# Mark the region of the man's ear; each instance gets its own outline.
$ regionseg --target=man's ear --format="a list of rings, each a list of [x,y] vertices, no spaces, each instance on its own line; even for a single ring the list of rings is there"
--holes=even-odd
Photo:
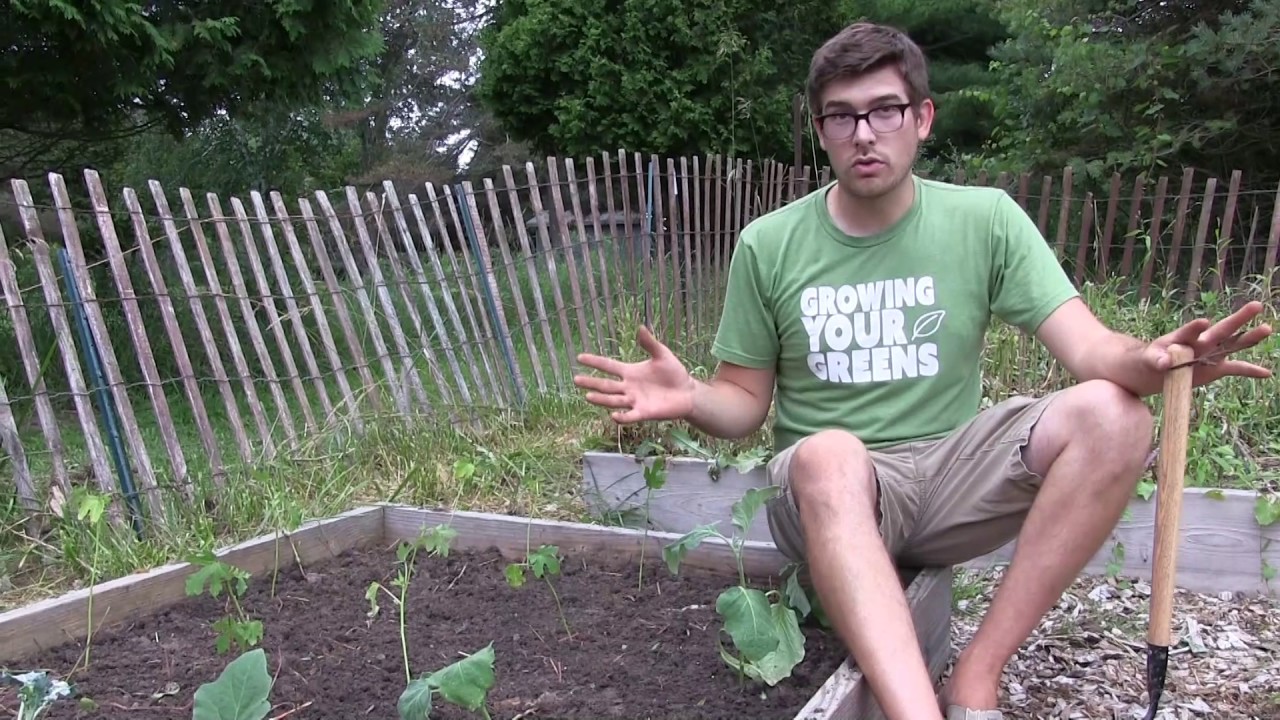
[[[825,151],[827,150],[824,137],[820,127],[820,122],[814,114],[810,113],[811,123],[814,134],[818,141],[820,147]]]
[[[917,131],[917,135],[920,142],[927,140],[930,135],[936,109],[932,99],[926,98],[917,106],[912,109],[916,119]]]

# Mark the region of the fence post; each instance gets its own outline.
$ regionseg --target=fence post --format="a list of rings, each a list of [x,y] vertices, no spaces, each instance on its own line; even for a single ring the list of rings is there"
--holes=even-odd
[[[643,260],[646,270],[650,269],[653,261],[655,233],[653,228],[655,211],[653,197],[655,184],[656,160],[651,158],[648,168],[646,179],[645,251]],[[661,329],[655,327],[652,309],[652,294],[653,278],[651,272],[646,272],[642,274],[645,279],[644,286],[644,309],[646,326],[657,336],[662,337]]]
[[[466,204],[458,210],[464,222],[465,233],[471,246],[479,274],[483,279],[484,294],[489,314],[496,329],[501,338],[501,346],[519,405],[522,409],[526,403],[526,395],[522,377],[514,357],[514,350],[507,322],[497,303],[495,295],[495,285],[487,245],[480,244],[476,225],[478,210],[473,207],[472,193],[469,183],[458,184],[455,189],[462,204]]]
[[[57,254],[67,292],[71,302],[71,309],[82,347],[81,351],[90,375],[94,394],[97,398],[100,412],[106,425],[110,450],[118,475],[118,480],[129,509],[134,531],[139,539],[143,537],[142,514],[131,472],[130,462],[123,447],[114,405],[107,391],[98,349],[89,330],[82,300],[72,275],[73,271],[66,247],[60,247]]]

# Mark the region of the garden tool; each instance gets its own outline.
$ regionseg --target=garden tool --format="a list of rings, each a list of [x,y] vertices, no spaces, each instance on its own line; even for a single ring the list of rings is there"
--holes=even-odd
[[[1157,470],[1157,492],[1152,585],[1147,642],[1147,685],[1149,704],[1146,720],[1154,720],[1165,685],[1170,645],[1173,594],[1176,576],[1176,563],[1189,428],[1193,366],[1193,351],[1186,346],[1175,345],[1169,348],[1172,369],[1165,376],[1163,388],[1163,412]]]

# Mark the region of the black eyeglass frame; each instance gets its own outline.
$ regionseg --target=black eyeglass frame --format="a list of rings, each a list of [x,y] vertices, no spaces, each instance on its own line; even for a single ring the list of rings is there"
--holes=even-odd
[[[859,113],[848,111],[837,111],[815,116],[815,120],[819,123],[819,128],[824,134],[834,140],[844,140],[856,134],[860,122],[866,121],[872,131],[878,134],[887,134],[899,131],[905,124],[905,111],[912,106],[911,102],[881,105],[865,112]],[[871,120],[873,114],[887,109],[895,109],[899,111],[898,125],[890,130],[878,130]],[[827,119],[838,116],[852,116],[854,121],[852,130],[848,134],[837,137],[827,133]]]

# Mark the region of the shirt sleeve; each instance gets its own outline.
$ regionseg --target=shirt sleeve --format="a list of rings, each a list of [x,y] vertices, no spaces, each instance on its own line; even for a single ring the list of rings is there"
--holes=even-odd
[[[995,209],[992,224],[992,272],[989,292],[992,312],[999,318],[1029,334],[1034,334],[1044,320],[1061,305],[1079,294],[1050,246],[1031,219],[1007,193],[1000,193]]]
[[[750,240],[748,228],[735,246],[730,262],[722,313],[712,352],[718,359],[751,368],[770,368],[775,367],[779,353],[778,331],[757,249]]]

